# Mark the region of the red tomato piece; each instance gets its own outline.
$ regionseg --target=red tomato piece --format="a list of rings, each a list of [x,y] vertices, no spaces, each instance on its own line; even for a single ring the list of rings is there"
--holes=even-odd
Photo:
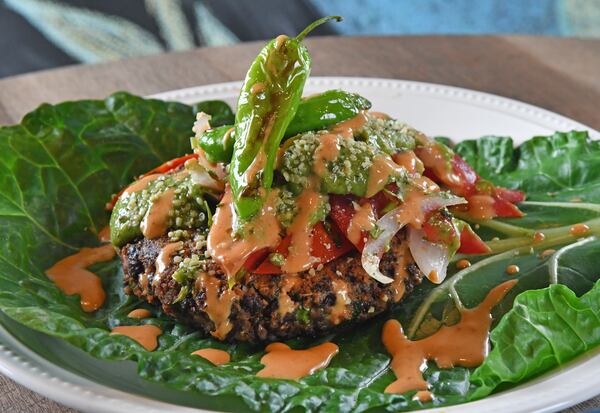
[[[460,236],[460,246],[458,250],[459,253],[470,254],[485,254],[490,252],[490,249],[472,229],[469,225],[465,225],[462,230]]]

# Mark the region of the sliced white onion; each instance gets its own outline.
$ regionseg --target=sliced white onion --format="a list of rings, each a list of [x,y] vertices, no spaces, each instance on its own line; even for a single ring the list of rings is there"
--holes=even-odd
[[[195,134],[196,137],[200,137],[205,131],[211,128],[209,121],[211,120],[211,116],[203,112],[199,112],[196,116],[196,120],[193,126],[192,130]]]
[[[431,282],[438,284],[442,282],[445,278],[450,257],[448,247],[442,244],[429,242],[425,238],[425,233],[421,230],[410,227],[408,230],[408,245],[412,256],[419,268]]]
[[[395,235],[407,223],[398,221],[403,207],[401,206],[390,211],[377,221],[376,226],[381,232],[377,238],[369,238],[362,252],[361,261],[363,267],[369,276],[384,284],[389,284],[395,280],[382,274],[379,269],[379,265],[382,257],[386,249]]]
[[[214,179],[206,170],[203,171],[198,169],[196,170],[191,170],[190,175],[193,183],[203,188],[210,189],[219,192],[224,192],[224,182],[219,180]]]
[[[361,260],[362,266],[369,276],[384,284],[389,284],[395,280],[382,274],[379,269],[381,258],[394,237],[408,222],[400,221],[403,209],[410,206],[404,204],[387,213],[377,221],[376,226],[381,232],[377,238],[369,238],[362,252]],[[434,282],[439,283],[445,278],[449,259],[448,250],[445,246],[427,242],[421,236],[419,240],[432,246],[426,249],[423,243],[413,242],[421,260],[412,255],[421,270]],[[424,214],[449,206],[466,203],[465,199],[460,197],[446,198],[439,195],[431,195],[423,200],[419,206]],[[433,254],[431,259],[426,258],[428,254]],[[409,247],[413,250],[409,239]],[[411,229],[411,235],[416,230]],[[420,261],[425,267],[421,267]]]

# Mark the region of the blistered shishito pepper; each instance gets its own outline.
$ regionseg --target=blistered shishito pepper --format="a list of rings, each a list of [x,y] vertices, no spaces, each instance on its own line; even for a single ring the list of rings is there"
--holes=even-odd
[[[330,16],[315,21],[294,38],[281,35],[267,44],[261,51],[250,67],[240,93],[234,131],[235,137],[234,150],[230,167],[230,182],[237,215],[242,219],[249,219],[261,209],[272,183],[274,166],[278,147],[291,121],[295,116],[302,94],[303,88],[310,71],[310,58],[307,50],[302,41],[306,35],[316,27],[332,19],[341,20],[340,17]]]
[[[300,102],[295,116],[285,132],[284,137],[289,137],[312,130],[320,130],[356,116],[361,111],[371,109],[371,102],[360,95],[340,90],[331,90],[304,98]],[[208,159],[213,162],[230,162],[233,151],[234,141],[231,131],[232,125],[222,126],[218,126],[206,131],[198,138],[193,138],[194,145],[197,145],[203,149]],[[211,127],[213,122],[211,118]]]

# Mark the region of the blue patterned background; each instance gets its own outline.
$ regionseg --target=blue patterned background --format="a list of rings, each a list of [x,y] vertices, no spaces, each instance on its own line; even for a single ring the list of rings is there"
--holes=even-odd
[[[340,24],[330,24],[317,30],[314,34],[337,35],[504,34],[521,34],[600,37],[600,0],[286,0],[4,0],[0,0],[0,52],[3,58],[0,68],[0,77],[74,63],[90,63],[204,46],[221,46],[243,41],[265,39],[281,33],[295,34],[316,17],[329,14],[342,14],[346,20]]]

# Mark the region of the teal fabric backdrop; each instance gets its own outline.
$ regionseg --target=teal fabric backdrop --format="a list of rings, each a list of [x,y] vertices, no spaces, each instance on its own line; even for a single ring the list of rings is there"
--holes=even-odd
[[[321,28],[315,34],[371,35],[464,34],[490,34],[503,33],[600,37],[600,0],[278,0],[0,0],[0,49],[3,59],[0,69],[0,77],[72,63],[90,63],[174,50],[183,50],[199,46],[221,46],[243,41],[269,38],[280,33],[294,33],[317,17],[328,14],[342,14],[346,22]]]

